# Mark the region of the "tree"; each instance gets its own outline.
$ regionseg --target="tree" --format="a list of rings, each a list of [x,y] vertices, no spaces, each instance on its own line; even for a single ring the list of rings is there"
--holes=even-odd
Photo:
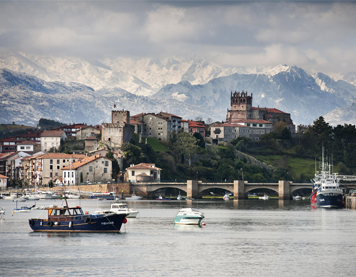
[[[291,138],[291,133],[289,129],[288,128],[284,128],[282,131],[281,135],[281,139],[284,140],[290,140]]]
[[[286,128],[287,124],[285,122],[281,121],[278,122],[273,125],[274,132],[278,135],[277,136],[280,138],[282,135],[282,131]]]
[[[197,139],[189,134],[185,132],[180,132],[174,146],[175,151],[178,156],[182,154],[183,156],[187,156],[188,158],[189,164],[189,168],[191,165],[191,159],[192,155],[196,153],[198,148],[199,147],[195,144],[197,143]]]
[[[106,158],[109,158],[112,162],[112,179],[117,179],[117,176],[120,171],[120,167],[117,160],[115,158],[113,152],[112,153],[111,151],[106,154]]]
[[[197,140],[197,145],[202,148],[205,148],[205,142],[203,136],[199,133],[195,132],[193,135]]]

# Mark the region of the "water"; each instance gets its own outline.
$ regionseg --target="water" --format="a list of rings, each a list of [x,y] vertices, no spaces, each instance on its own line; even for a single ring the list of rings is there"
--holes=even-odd
[[[335,210],[311,209],[307,201],[250,200],[236,201],[144,201],[128,202],[129,207],[139,210],[139,217],[135,219],[130,218],[120,234],[52,234],[32,232],[28,224],[28,218],[39,216],[42,211],[32,211],[28,213],[17,213],[11,216],[11,211],[15,206],[15,202],[0,199],[0,206],[6,209],[5,219],[0,220],[0,276],[88,276],[92,275],[107,276],[307,276],[354,276],[356,271],[356,210]],[[206,226],[202,228],[195,226],[175,226],[172,219],[181,207],[195,207],[204,213]],[[93,212],[99,208],[109,208],[110,201],[81,200],[80,204],[85,211]],[[62,205],[62,200],[51,201],[37,201],[38,206],[51,204]],[[78,200],[70,200],[71,205],[79,205]]]

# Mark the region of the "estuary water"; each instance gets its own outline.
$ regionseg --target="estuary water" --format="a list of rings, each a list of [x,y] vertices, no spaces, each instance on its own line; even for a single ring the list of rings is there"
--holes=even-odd
[[[138,219],[129,218],[121,233],[109,234],[102,233],[60,234],[33,233],[28,224],[28,218],[38,217],[42,213],[45,217],[45,211],[34,210],[29,213],[11,213],[16,203],[6,200],[0,200],[0,207],[6,208],[6,214],[0,221],[0,276],[7,276],[356,276],[356,210],[335,210],[311,209],[308,201],[251,200],[209,201],[200,200],[186,201],[145,201],[127,202],[130,208],[139,210]],[[179,209],[185,207],[192,207],[198,209],[205,214],[204,227],[192,226],[175,226],[173,220]],[[111,201],[83,200],[69,200],[69,206],[81,205],[84,211],[94,212],[96,210],[110,207]],[[63,205],[62,200],[39,200],[36,206]],[[27,201],[26,205],[34,204]]]

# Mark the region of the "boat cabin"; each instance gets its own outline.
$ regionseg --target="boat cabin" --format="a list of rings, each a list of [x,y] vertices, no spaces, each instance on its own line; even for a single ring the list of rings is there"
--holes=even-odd
[[[46,208],[48,211],[48,220],[55,221],[66,221],[76,219],[80,219],[77,217],[81,217],[85,215],[84,214],[80,206],[72,207],[66,207],[68,206],[60,207],[54,206],[52,207]]]

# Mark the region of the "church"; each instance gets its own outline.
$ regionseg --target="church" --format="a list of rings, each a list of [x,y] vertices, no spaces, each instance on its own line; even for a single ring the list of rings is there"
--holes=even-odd
[[[234,91],[236,92],[231,92],[231,109],[227,110],[226,123],[240,123],[245,122],[251,120],[262,120],[271,122],[273,124],[277,123],[281,121],[286,123],[286,126],[292,134],[295,133],[295,127],[289,113],[286,113],[275,108],[268,108],[252,107],[252,99],[253,95],[248,95],[247,91],[238,92]]]

